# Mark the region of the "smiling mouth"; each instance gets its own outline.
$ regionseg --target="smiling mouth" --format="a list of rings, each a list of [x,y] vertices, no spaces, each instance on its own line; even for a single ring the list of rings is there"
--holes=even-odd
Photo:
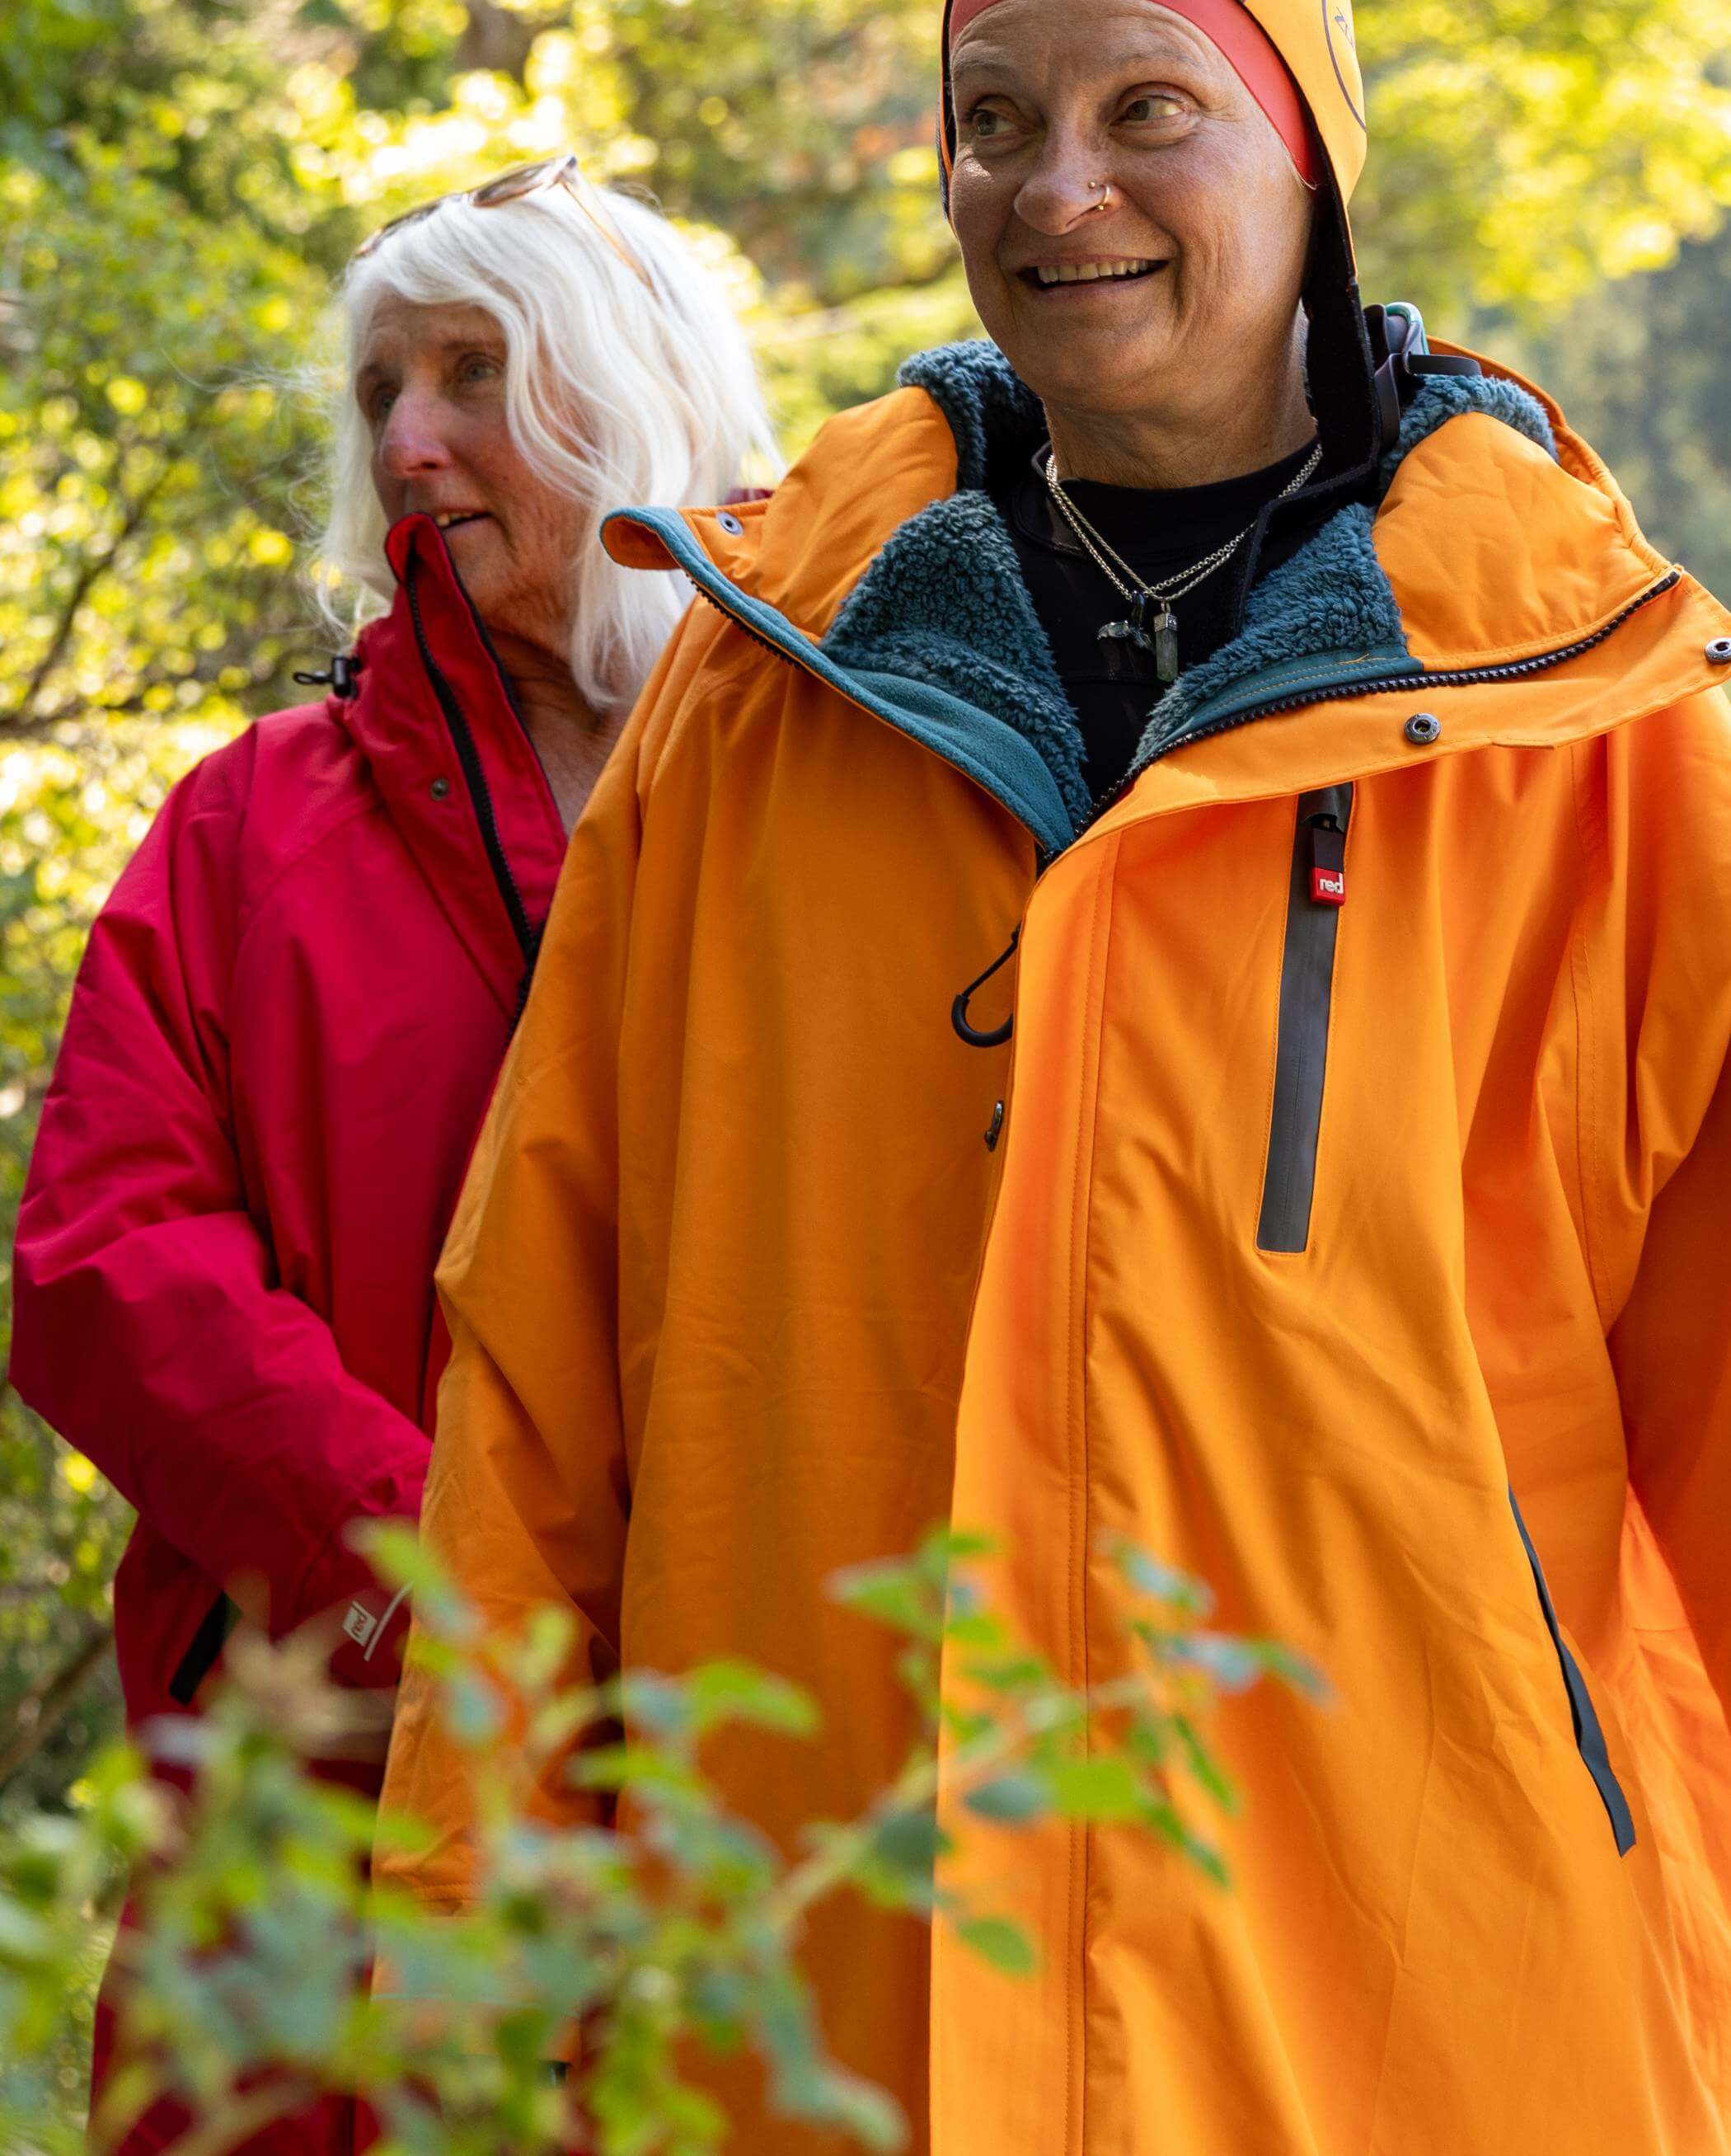
[[[440,511],[432,512],[435,521],[441,531],[448,531],[459,526],[483,519],[489,514],[484,511]]]
[[[1079,284],[1125,283],[1141,280],[1169,267],[1165,260],[1136,259],[1038,264],[1018,273],[1023,283],[1042,290]]]

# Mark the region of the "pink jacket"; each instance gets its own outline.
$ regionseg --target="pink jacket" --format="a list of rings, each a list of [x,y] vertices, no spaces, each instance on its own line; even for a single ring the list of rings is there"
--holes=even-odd
[[[393,1682],[406,1610],[383,1625],[385,1599],[343,1537],[353,1520],[417,1514],[443,1350],[431,1276],[471,1145],[520,1004],[565,847],[556,806],[499,670],[431,520],[414,516],[390,535],[399,592],[389,617],[368,629],[325,701],[274,714],[203,762],[176,788],[96,923],[79,981],[18,1224],[12,1378],[23,1398],[106,1474],[140,1515],[114,1589],[117,1652],[130,1723],[185,1706],[221,1649],[231,1586],[277,1637],[325,1611],[346,1621],[333,1667],[349,1683]],[[256,2148],[325,2148],[305,2122]]]

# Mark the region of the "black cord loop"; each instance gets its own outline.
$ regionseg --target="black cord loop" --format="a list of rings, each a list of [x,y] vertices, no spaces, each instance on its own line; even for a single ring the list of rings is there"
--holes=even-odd
[[[960,1038],[970,1047],[986,1048],[1000,1046],[1011,1040],[1014,1025],[1013,1012],[1001,1025],[987,1032],[974,1028],[969,1021],[967,1013],[971,997],[998,973],[1017,953],[1022,929],[1019,922],[1006,949],[986,969],[954,998],[951,1013],[952,1026]]]

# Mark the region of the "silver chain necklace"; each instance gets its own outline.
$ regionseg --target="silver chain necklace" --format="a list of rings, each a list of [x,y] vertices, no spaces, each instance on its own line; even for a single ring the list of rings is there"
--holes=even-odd
[[[1129,619],[1105,624],[1098,632],[1097,641],[1127,640],[1139,649],[1154,652],[1157,678],[1166,685],[1179,678],[1177,624],[1171,603],[1191,592],[1232,559],[1255,527],[1255,520],[1232,539],[1188,567],[1159,583],[1145,583],[1085,519],[1069,499],[1056,472],[1055,454],[1048,449],[1042,471],[1054,501],[1085,550],[1130,608]],[[1323,454],[1319,444],[1276,500],[1286,500],[1303,488],[1320,465]]]

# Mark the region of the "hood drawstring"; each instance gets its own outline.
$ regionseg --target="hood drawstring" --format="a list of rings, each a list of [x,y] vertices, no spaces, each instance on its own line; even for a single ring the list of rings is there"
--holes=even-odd
[[[291,678],[297,685],[328,685],[339,699],[351,700],[358,692],[358,681],[362,663],[356,654],[333,654],[330,669],[325,671],[305,670],[294,672]]]
[[[1011,1040],[1014,1026],[1014,1012],[998,1027],[986,1032],[973,1028],[966,1016],[971,997],[1006,965],[1017,952],[1021,932],[1019,922],[1005,950],[990,966],[954,998],[951,1013],[952,1026],[962,1041],[971,1047],[986,1048],[1000,1046]]]

